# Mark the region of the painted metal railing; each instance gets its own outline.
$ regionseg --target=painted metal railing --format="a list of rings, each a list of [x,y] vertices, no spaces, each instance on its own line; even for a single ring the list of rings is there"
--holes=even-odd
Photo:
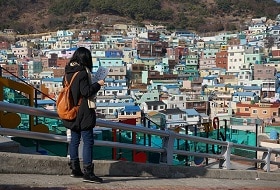
[[[174,154],[188,156],[194,156],[204,158],[212,158],[219,159],[222,167],[226,169],[231,169],[231,160],[241,160],[253,163],[263,163],[265,171],[270,172],[270,165],[272,164],[280,166],[280,162],[272,161],[270,156],[280,154],[280,150],[271,148],[261,147],[257,147],[233,143],[232,142],[222,141],[199,137],[181,134],[166,130],[159,130],[142,127],[137,127],[133,125],[97,119],[97,125],[103,127],[128,131],[144,133],[145,134],[157,135],[162,137],[163,143],[161,148],[141,145],[99,140],[95,140],[95,146],[99,146],[123,148],[151,152],[160,153],[162,157],[160,164],[165,164],[172,165],[173,157]],[[69,143],[67,136],[58,135],[43,133],[28,131],[23,131],[15,129],[0,128],[0,134],[3,135],[50,141]],[[29,114],[30,115],[59,119],[57,113],[55,112],[39,108],[30,107],[21,105],[4,102],[0,102],[0,110],[8,112]],[[182,150],[176,150],[173,146],[176,139],[180,139],[184,140],[221,146],[222,150],[220,154],[194,152]],[[232,148],[238,148],[253,151],[263,152],[263,159],[239,157],[231,154]]]

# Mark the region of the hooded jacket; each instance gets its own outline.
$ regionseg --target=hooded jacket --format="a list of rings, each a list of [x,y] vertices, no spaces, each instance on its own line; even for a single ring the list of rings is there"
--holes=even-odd
[[[95,94],[99,91],[101,87],[99,83],[96,82],[92,84],[91,85],[85,67],[77,64],[70,64],[65,66],[65,75],[63,79],[63,86],[65,78],[69,83],[74,73],[79,71],[79,72],[73,82],[71,87],[71,91],[75,105],[78,105],[80,98],[82,98],[76,119],[72,120],[62,120],[63,123],[65,127],[73,130],[78,131],[93,129],[95,127],[96,121],[96,114],[95,109],[90,109],[88,105],[88,101],[87,101],[89,97]]]

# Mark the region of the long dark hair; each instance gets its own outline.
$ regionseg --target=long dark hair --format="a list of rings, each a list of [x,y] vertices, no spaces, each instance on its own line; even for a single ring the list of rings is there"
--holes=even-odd
[[[72,63],[76,62],[77,63],[82,66],[84,66],[91,70],[92,70],[93,66],[92,58],[90,50],[84,47],[79,47],[74,53],[71,59],[70,58],[69,64]]]

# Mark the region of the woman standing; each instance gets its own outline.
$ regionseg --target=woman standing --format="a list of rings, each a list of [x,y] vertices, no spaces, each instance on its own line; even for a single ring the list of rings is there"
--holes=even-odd
[[[64,124],[66,128],[71,129],[71,138],[69,152],[70,150],[70,162],[69,164],[72,171],[71,176],[74,177],[83,177],[83,181],[88,182],[102,182],[103,180],[94,174],[93,153],[93,143],[94,145],[93,129],[96,123],[96,117],[95,108],[90,108],[89,103],[90,98],[96,94],[104,84],[104,79],[94,83],[91,83],[91,77],[88,76],[93,66],[91,53],[88,49],[83,47],[79,47],[74,53],[68,64],[66,65],[65,70],[65,75],[63,79],[63,84],[65,80],[70,81],[75,72],[79,72],[78,73],[73,82],[71,87],[71,91],[75,105],[81,104],[77,116],[74,120],[63,120],[63,124]],[[82,155],[83,169],[83,173],[81,170],[79,156],[79,145],[81,140],[81,136],[83,140],[83,151]]]

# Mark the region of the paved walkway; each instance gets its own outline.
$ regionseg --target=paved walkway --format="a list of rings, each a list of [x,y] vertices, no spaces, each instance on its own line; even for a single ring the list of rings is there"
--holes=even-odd
[[[200,178],[187,178],[167,179],[148,177],[104,177],[104,183],[88,183],[82,182],[82,179],[78,178],[73,178],[67,175],[57,176],[59,175],[49,175],[27,174],[0,174],[0,190],[23,190],[27,189],[40,190],[87,190],[91,189],[100,190],[108,190],[112,189],[117,190],[143,190],[141,189],[150,190],[208,190],[246,190],[280,190],[280,181],[269,181],[260,179],[252,180],[236,180],[222,179]]]
[[[148,164],[119,161],[113,161],[95,160],[95,167],[96,175],[103,176],[104,183],[100,184],[96,183],[83,183],[81,178],[74,178],[70,177],[70,171],[67,158],[50,156],[10,153],[0,152],[0,190],[25,190],[29,189],[38,190],[87,190],[91,189],[96,190],[163,190],[238,190],[280,190],[280,171],[277,167],[273,172],[268,173],[260,170],[253,170],[250,165],[244,165],[238,162],[232,162],[233,170],[219,169],[214,169],[219,165],[214,162],[208,166],[211,168],[197,167],[181,167],[156,164]]]

